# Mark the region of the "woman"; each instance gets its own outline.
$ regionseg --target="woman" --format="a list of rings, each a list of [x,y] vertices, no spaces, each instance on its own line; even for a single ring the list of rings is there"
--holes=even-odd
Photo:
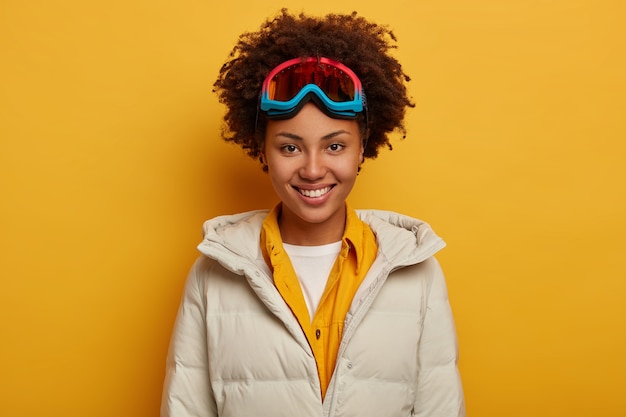
[[[456,335],[442,271],[433,255],[445,245],[424,222],[391,212],[354,210],[346,204],[364,158],[375,158],[381,146],[389,146],[388,133],[403,129],[405,107],[412,106],[403,83],[409,79],[388,51],[395,39],[390,31],[353,14],[321,17],[294,16],[284,11],[257,32],[243,34],[215,84],[220,100],[227,106],[225,139],[241,145],[252,157],[259,158],[280,201],[271,211],[256,211],[212,219],[205,224],[200,257],[190,272],[171,342],[161,415],[174,417],[189,416],[464,416],[464,401],[457,365]]]

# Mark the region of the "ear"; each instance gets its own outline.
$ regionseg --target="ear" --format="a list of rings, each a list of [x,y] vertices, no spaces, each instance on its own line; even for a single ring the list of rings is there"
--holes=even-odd
[[[268,172],[269,167],[268,166],[264,152],[261,152],[259,155],[259,161],[261,162],[262,166],[264,172]]]

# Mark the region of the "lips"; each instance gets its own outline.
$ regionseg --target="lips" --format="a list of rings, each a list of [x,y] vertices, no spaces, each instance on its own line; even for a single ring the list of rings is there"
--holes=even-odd
[[[294,187],[300,194],[306,197],[311,198],[319,198],[323,196],[329,192],[332,188],[331,186],[327,186],[322,188],[314,189],[304,189],[296,187]]]

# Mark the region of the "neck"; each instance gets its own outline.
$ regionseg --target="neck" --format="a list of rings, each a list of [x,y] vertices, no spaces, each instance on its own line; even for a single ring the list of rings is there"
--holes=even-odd
[[[334,216],[320,223],[311,223],[304,221],[283,207],[278,219],[278,223],[281,234],[282,242],[290,244],[304,246],[316,246],[328,244],[340,241],[344,233],[346,220],[346,214],[345,210],[340,211]]]

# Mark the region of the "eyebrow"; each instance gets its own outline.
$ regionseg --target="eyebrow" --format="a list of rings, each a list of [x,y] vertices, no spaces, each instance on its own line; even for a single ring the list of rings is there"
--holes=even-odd
[[[286,132],[279,132],[274,136],[279,137],[283,137],[294,140],[298,140],[300,141],[304,139],[300,136],[292,133]],[[323,140],[330,140],[342,134],[350,134],[350,132],[345,130],[339,130],[330,133],[326,135],[321,138]]]

